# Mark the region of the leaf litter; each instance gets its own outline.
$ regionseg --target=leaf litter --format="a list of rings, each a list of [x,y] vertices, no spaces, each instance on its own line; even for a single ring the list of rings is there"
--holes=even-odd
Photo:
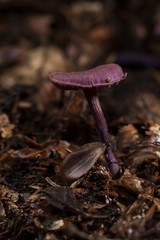
[[[64,130],[59,126],[57,133],[54,129],[52,138],[50,135],[46,139],[46,131],[43,136],[42,128],[46,129],[49,134],[54,127],[47,121],[51,112],[46,113],[44,118],[44,111],[36,109],[39,117],[43,115],[43,121],[40,126],[36,124],[39,119],[33,118],[32,122],[34,131],[26,135],[26,128],[30,120],[27,116],[28,109],[23,105],[15,110],[14,115],[9,115],[8,109],[11,105],[5,107],[2,100],[2,105],[6,113],[1,114],[3,120],[1,125],[13,131],[9,138],[4,138],[1,134],[1,155],[0,159],[1,177],[1,186],[0,190],[1,196],[0,202],[1,212],[1,228],[2,236],[10,234],[13,226],[19,239],[26,233],[34,232],[36,228],[47,234],[48,231],[58,237],[62,234],[70,234],[75,236],[75,228],[81,229],[82,232],[77,232],[76,234],[90,234],[84,236],[87,237],[93,234],[92,229],[94,229],[94,234],[116,238],[144,236],[142,229],[146,229],[148,225],[154,223],[154,227],[155,237],[159,232],[159,226],[156,219],[159,219],[160,203],[160,193],[159,189],[160,179],[159,173],[160,155],[159,138],[160,126],[154,121],[131,123],[128,124],[128,119],[121,121],[117,119],[118,132],[116,137],[112,134],[111,141],[112,145],[124,172],[120,178],[116,180],[112,179],[107,169],[105,169],[103,155],[106,145],[99,142],[93,142],[95,135],[93,129],[95,124],[91,121],[91,135],[90,142],[81,146],[78,142],[81,138],[73,143],[68,140],[62,140],[60,137]],[[26,89],[26,98],[38,93],[33,89]],[[70,108],[67,103],[66,108],[76,117],[74,113],[78,109]],[[89,114],[86,107],[81,114]],[[84,130],[83,125],[78,127],[80,132]],[[17,112],[24,113],[21,117],[17,116]],[[13,124],[14,128],[10,127],[10,123],[9,118]],[[18,91],[19,97],[22,90],[20,87]],[[31,105],[30,113],[32,114],[33,105]],[[69,173],[72,179],[67,179]],[[22,117],[23,116],[23,125],[21,125]],[[13,239],[17,238],[13,233]],[[44,179],[50,178],[49,182]],[[57,104],[57,97],[54,102]],[[65,119],[62,119],[61,125]],[[7,94],[11,95],[11,91]]]

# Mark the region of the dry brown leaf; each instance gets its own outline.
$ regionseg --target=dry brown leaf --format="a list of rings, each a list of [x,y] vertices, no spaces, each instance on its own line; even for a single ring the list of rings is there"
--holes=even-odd
[[[83,212],[82,205],[76,197],[72,190],[72,189],[59,186],[57,187],[52,187],[54,186],[46,188],[42,191],[45,195],[48,203],[52,205],[57,208],[61,209],[68,208],[75,211],[79,212]]]
[[[38,82],[42,79],[46,78],[49,74],[50,73],[54,71],[65,71],[66,69],[66,61],[62,51],[59,48],[51,46],[47,46],[49,47],[38,47],[34,49],[30,49],[24,63],[21,63],[21,64],[9,69],[9,70],[4,72],[1,76],[1,84],[5,87],[11,87],[16,84],[23,84],[32,85]]]
[[[150,136],[150,139],[149,139],[151,143],[156,144],[156,145],[160,144],[160,125],[152,121],[149,122],[150,126],[149,128],[146,132],[145,131],[146,135]]]
[[[41,153],[45,151],[44,149],[39,150],[39,149],[30,148],[26,147],[27,148],[24,148],[20,150],[15,151],[9,155],[11,155],[11,157],[16,158],[20,158],[24,159],[29,158],[35,156],[36,156]]]
[[[144,180],[140,178],[139,178],[134,174],[131,173],[127,170],[126,169],[122,177],[118,180],[112,180],[112,186],[120,196],[128,196],[128,198],[135,199],[138,195],[139,194],[144,192],[145,190],[143,186]]]
[[[158,154],[159,154],[159,150],[158,152],[155,148],[155,146],[151,146],[149,145],[147,146],[145,145],[139,149],[138,146],[135,148],[134,152],[131,153],[126,162],[126,166],[128,166],[132,171],[136,170],[137,166],[138,166],[144,163],[151,163],[155,165],[157,165],[155,161],[159,159],[160,158]]]
[[[160,108],[159,99],[152,93],[142,93],[135,99],[137,99],[135,103],[136,103],[136,111],[138,114],[138,116],[146,121],[148,121],[152,120],[160,124]]]
[[[37,227],[41,229],[45,229],[54,231],[55,230],[59,229],[60,228],[64,225],[64,223],[63,219],[59,219],[59,217],[47,216],[43,216],[43,218],[36,218],[35,217],[34,222],[36,226]]]
[[[10,124],[10,122],[8,116],[6,114],[2,113],[1,115],[0,113],[0,127],[1,137],[4,138],[8,138],[12,137],[12,131],[15,127],[14,124]]]
[[[46,110],[47,105],[52,101],[56,102],[60,101],[61,95],[61,91],[59,90],[52,84],[48,81],[43,81],[45,82],[40,83],[38,92],[32,96],[32,98],[31,99],[36,102],[37,106],[40,112]]]
[[[131,145],[136,143],[140,138],[140,136],[137,130],[132,124],[128,124],[127,126],[123,126],[122,129],[121,127],[118,133],[118,146],[120,150],[122,150]]]

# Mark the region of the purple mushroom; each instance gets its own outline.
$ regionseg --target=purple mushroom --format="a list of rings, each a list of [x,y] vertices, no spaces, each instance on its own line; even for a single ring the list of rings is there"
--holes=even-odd
[[[109,137],[107,123],[103,114],[97,93],[97,87],[107,86],[109,87],[125,79],[127,74],[124,74],[121,67],[116,64],[105,64],[86,71],[66,73],[54,72],[49,75],[51,82],[56,86],[62,89],[66,89],[70,90],[73,89],[77,90],[78,89],[82,89],[87,99],[94,118],[96,128],[102,141],[103,142],[108,143],[104,154],[107,162],[107,166],[109,169],[111,174],[115,179],[119,174],[120,168],[116,159],[112,151],[111,145],[109,141]]]

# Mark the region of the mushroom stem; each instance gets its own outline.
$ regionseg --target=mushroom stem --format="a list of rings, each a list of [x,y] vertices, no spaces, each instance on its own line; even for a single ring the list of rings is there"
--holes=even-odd
[[[109,168],[110,172],[115,179],[119,173],[120,169],[117,161],[112,151],[111,144],[110,146],[109,139],[108,128],[106,120],[102,111],[102,110],[98,97],[96,88],[92,87],[93,88],[87,88],[83,89],[85,95],[88,102],[94,118],[96,128],[102,141],[103,142],[108,143],[104,155],[107,162],[107,167]]]

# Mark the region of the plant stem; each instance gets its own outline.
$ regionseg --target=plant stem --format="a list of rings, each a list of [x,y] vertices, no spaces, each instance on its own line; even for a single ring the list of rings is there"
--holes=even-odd
[[[98,97],[96,88],[92,87],[94,88],[87,88],[83,89],[85,95],[88,102],[94,118],[96,128],[102,141],[103,142],[108,143],[104,155],[107,162],[107,166],[109,169],[113,177],[116,177],[118,174],[120,170],[118,163],[112,151],[111,144],[110,146],[109,139],[108,128],[106,120],[102,111],[102,110]]]

